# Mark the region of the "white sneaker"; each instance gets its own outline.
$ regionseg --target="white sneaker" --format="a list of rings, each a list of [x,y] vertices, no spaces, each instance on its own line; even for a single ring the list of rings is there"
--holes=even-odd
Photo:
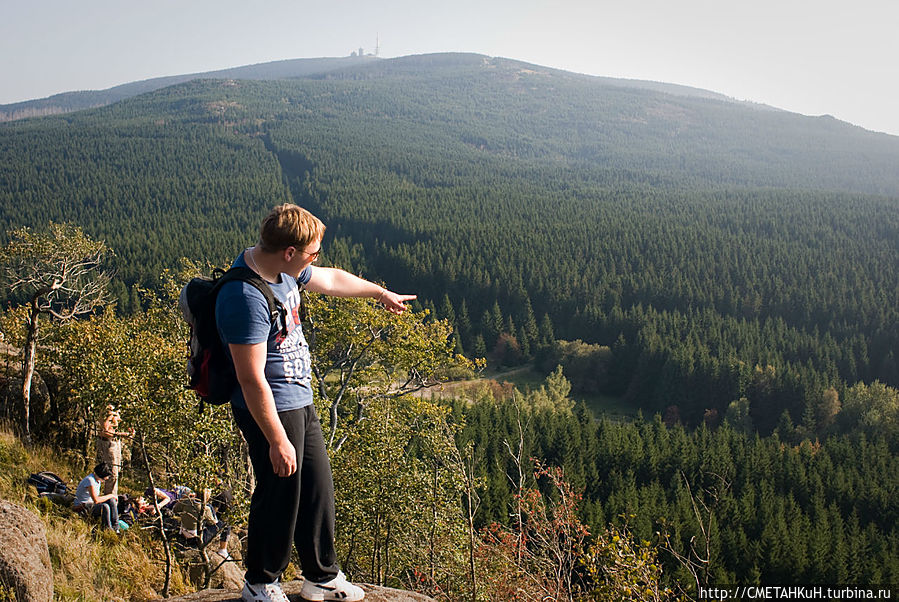
[[[303,599],[314,602],[323,601],[333,601],[356,602],[362,600],[366,593],[359,587],[347,581],[342,571],[339,571],[336,577],[328,581],[320,583],[305,580],[300,594]]]
[[[289,602],[288,598],[281,588],[277,581],[272,583],[254,584],[245,583],[242,592],[242,600],[245,602]]]

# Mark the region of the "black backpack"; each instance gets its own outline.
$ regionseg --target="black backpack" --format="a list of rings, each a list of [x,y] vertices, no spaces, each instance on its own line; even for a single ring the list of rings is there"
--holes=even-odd
[[[200,407],[201,413],[204,403],[220,405],[230,401],[232,392],[238,384],[233,365],[226,352],[217,330],[215,319],[215,306],[218,293],[225,283],[234,280],[246,282],[261,292],[267,301],[272,325],[280,319],[282,335],[287,335],[287,311],[274,294],[268,283],[248,267],[233,267],[227,271],[215,269],[211,277],[197,277],[190,280],[182,289],[179,299],[179,304],[184,318],[190,326],[189,347],[187,370],[189,380],[187,388],[194,390],[201,402]]]
[[[68,488],[65,482],[57,474],[47,471],[43,471],[38,473],[31,473],[27,480],[27,483],[33,485],[41,495],[56,494],[68,494]]]

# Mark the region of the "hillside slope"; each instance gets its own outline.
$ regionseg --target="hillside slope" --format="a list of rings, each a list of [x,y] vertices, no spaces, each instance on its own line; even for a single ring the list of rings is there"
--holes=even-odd
[[[291,79],[316,75],[355,66],[367,64],[377,58],[372,56],[351,56],[344,57],[283,60],[199,73],[168,76],[127,83],[103,90],[73,91],[53,95],[45,98],[0,105],[0,121],[10,121],[32,117],[65,113],[104,106],[134,96],[196,79],[230,79],[263,80]],[[610,85],[632,88],[654,90],[676,95],[726,100],[733,100],[721,94],[696,88],[667,83],[617,78],[597,77],[592,78]],[[771,109],[763,104],[744,103],[748,106]]]
[[[207,72],[160,77],[123,84],[103,90],[75,91],[61,93],[45,98],[0,105],[0,122],[42,116],[66,113],[105,106],[134,96],[196,79],[239,79],[256,80],[297,78],[366,63],[374,57],[350,57],[284,60],[244,66]]]
[[[5,228],[67,219],[108,242],[117,253],[117,295],[124,308],[135,307],[134,282],[154,287],[158,273],[184,256],[224,263],[255,238],[258,221],[271,205],[292,199],[313,209],[329,224],[326,260],[413,292],[457,324],[460,348],[470,353],[496,353],[497,363],[521,361],[553,338],[583,339],[613,347],[613,362],[600,389],[655,411],[678,405],[692,421],[745,395],[755,365],[776,367],[776,387],[756,404],[761,424],[770,430],[784,409],[796,419],[827,384],[877,379],[899,384],[899,273],[899,139],[832,120],[758,109],[730,101],[624,87],[598,79],[480,55],[443,54],[375,61],[302,79],[270,81],[196,80],[137,96],[101,109],[0,125],[0,220]],[[509,355],[497,347],[504,333],[516,341]]]

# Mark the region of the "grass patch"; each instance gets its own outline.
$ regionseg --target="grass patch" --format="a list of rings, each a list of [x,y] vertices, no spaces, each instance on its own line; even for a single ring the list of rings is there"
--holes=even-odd
[[[614,420],[630,421],[636,417],[639,409],[625,403],[621,397],[597,394],[580,393],[573,391],[569,394],[569,398],[578,404],[582,402],[592,411],[597,418],[605,417]],[[515,369],[497,372],[493,374],[487,374],[483,377],[500,383],[508,382],[524,393],[535,390],[545,384],[546,376],[534,369],[530,365]]]
[[[40,517],[44,522],[52,566],[56,601],[138,601],[159,599],[164,577],[164,554],[160,542],[138,528],[132,528],[121,536],[98,529],[95,523],[87,521],[70,510],[37,496],[35,489],[24,482],[29,474],[47,469],[76,484],[82,476],[80,462],[75,463],[57,450],[41,446],[26,449],[13,433],[0,429],[0,498],[23,506]],[[176,565],[169,593],[176,595],[193,591]]]
[[[446,399],[459,398],[475,399],[479,390],[485,387],[498,397],[505,397],[511,394],[512,388],[524,393],[536,390],[546,382],[546,376],[529,365],[508,369],[486,371],[477,379],[447,383],[441,387],[425,393],[433,397]],[[568,397],[577,404],[584,403],[598,419],[603,418],[615,421],[632,421],[637,415],[639,409],[625,403],[621,397],[598,394],[588,394],[573,392]]]
[[[580,395],[572,394],[570,397],[578,403],[583,402],[597,418],[605,418],[613,421],[626,422],[634,420],[638,413],[639,409],[625,403],[621,397],[616,397],[598,394],[592,395]]]
[[[515,368],[484,373],[483,378],[493,380],[501,383],[506,382],[511,383],[522,392],[526,392],[537,388],[544,383],[545,379],[544,375],[534,370],[532,365],[527,365]]]

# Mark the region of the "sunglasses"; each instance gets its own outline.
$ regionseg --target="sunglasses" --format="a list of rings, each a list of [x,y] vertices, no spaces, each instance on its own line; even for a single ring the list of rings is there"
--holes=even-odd
[[[304,250],[300,249],[298,249],[300,252],[305,254],[309,256],[313,262],[317,260],[318,260],[322,251],[321,245],[318,250],[314,252],[308,252]]]

